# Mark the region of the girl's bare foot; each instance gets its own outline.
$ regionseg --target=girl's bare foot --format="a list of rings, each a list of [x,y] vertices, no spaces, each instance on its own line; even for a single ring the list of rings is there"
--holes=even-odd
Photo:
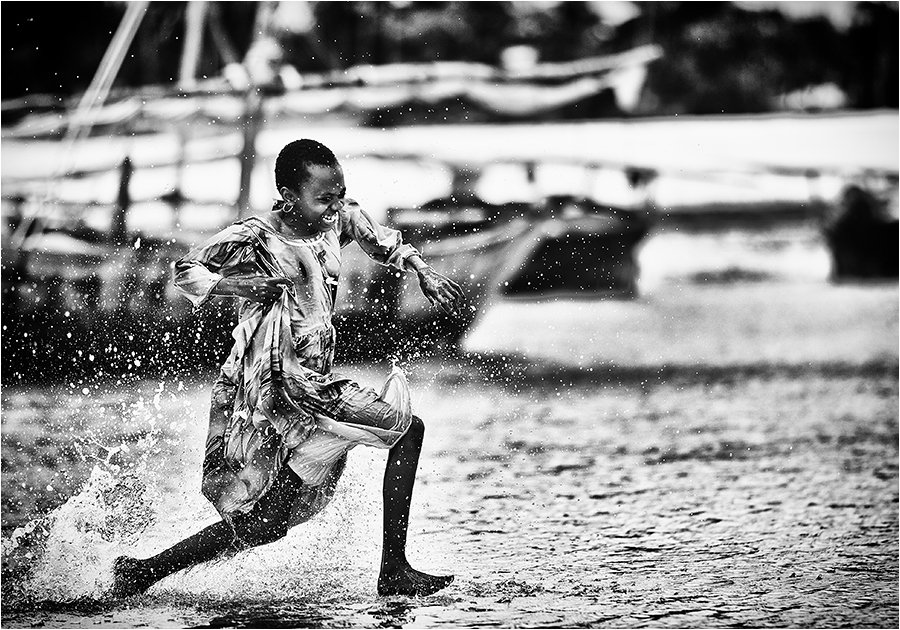
[[[113,585],[111,591],[111,596],[118,599],[122,599],[146,591],[155,581],[150,572],[143,568],[141,561],[127,556],[119,556],[113,563]]]
[[[382,570],[378,583],[378,595],[383,596],[424,596],[432,594],[448,586],[453,580],[454,576],[434,576],[416,570],[407,565],[398,570],[392,571]]]

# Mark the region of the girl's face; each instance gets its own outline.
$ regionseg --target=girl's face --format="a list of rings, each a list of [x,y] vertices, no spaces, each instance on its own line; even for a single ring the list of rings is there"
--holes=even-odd
[[[303,184],[293,189],[282,187],[280,192],[286,201],[293,203],[293,209],[281,212],[282,220],[294,230],[305,235],[313,235],[327,231],[336,225],[339,211],[342,207],[346,189],[341,166],[331,167],[310,164],[307,168],[307,178]]]

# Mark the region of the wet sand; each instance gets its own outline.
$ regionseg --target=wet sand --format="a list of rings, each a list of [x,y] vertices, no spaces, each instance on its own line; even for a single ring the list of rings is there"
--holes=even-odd
[[[761,284],[652,290],[635,303],[500,304],[487,314],[459,357],[425,357],[407,363],[416,409],[428,426],[411,521],[411,560],[425,570],[457,574],[448,590],[427,598],[378,598],[375,593],[383,452],[356,448],[337,499],[318,519],[269,546],[167,578],[143,596],[104,606],[91,599],[108,586],[110,562],[118,553],[152,554],[216,518],[198,492],[209,375],[177,382],[83,383],[55,391],[3,389],[4,522],[27,515],[62,469],[71,470],[74,497],[59,508],[37,558],[13,585],[4,579],[3,627],[740,627],[896,627],[898,619],[898,434],[897,287]],[[365,384],[378,385],[387,365],[343,369]],[[62,441],[113,465],[75,457],[67,464]],[[44,477],[37,481],[32,463],[43,456]],[[123,444],[131,449],[113,454],[104,448]]]

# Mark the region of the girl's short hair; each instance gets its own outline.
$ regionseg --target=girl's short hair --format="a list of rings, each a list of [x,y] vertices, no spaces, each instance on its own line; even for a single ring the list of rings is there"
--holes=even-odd
[[[314,165],[329,167],[338,167],[337,158],[330,149],[315,140],[307,139],[300,139],[292,142],[283,147],[276,159],[275,172],[276,187],[279,191],[283,187],[293,188],[302,186],[308,176],[307,166]]]

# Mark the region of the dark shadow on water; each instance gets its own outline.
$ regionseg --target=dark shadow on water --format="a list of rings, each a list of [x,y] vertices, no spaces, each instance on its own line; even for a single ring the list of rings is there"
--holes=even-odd
[[[415,618],[413,613],[415,606],[409,600],[403,599],[386,599],[367,611],[369,615],[379,621],[372,627],[387,628],[397,628],[406,626],[414,622]]]
[[[342,626],[348,615],[357,615],[370,616],[373,620],[364,627],[395,628],[402,627],[414,621],[414,602],[406,599],[384,599],[379,601],[371,607],[352,611],[341,605],[290,601],[276,603],[268,602],[244,604],[231,610],[217,610],[207,623],[190,627],[196,628],[316,628]]]
[[[4,607],[2,619],[3,627],[36,627],[44,624],[47,617],[61,616],[82,627],[97,623],[98,618],[112,620],[119,611],[145,611],[148,622],[152,624],[154,618],[167,617],[171,622],[180,617],[187,628],[308,628],[341,627],[348,624],[357,627],[394,628],[406,627],[414,623],[417,600],[405,598],[379,598],[370,605],[355,605],[338,601],[329,602],[288,600],[276,601],[242,601],[238,602],[186,597],[164,598],[139,596],[125,601],[107,601],[100,599],[85,598],[68,602],[34,601]],[[173,612],[173,608],[183,613]]]
[[[204,624],[184,626],[198,628],[308,628],[331,627],[335,626],[335,618],[331,615],[322,613],[320,606],[296,602],[268,602],[219,605],[208,602],[199,606],[194,602],[175,602],[176,606],[185,610],[188,617],[208,619]],[[110,617],[123,608],[136,609],[145,608],[149,618],[157,616],[157,606],[152,603],[142,603],[140,597],[137,601],[115,602],[87,599],[68,602],[41,601],[13,607],[4,606],[3,627],[34,627],[36,620],[45,615],[61,615],[71,618],[73,622],[80,619],[86,624],[99,617]],[[160,602],[171,606],[170,602]]]
[[[4,597],[0,626],[4,628],[17,627],[39,627],[45,624],[40,620],[42,616],[51,615],[63,615],[75,618],[91,618],[107,614],[114,606],[110,602],[99,599],[88,597],[62,602],[47,600],[36,601],[32,600],[11,602],[9,597]]]
[[[334,622],[334,617],[322,613],[318,607],[307,604],[293,602],[284,604],[262,603],[255,605],[245,605],[240,608],[215,615],[207,623],[190,627],[197,628],[319,628],[328,626]]]

